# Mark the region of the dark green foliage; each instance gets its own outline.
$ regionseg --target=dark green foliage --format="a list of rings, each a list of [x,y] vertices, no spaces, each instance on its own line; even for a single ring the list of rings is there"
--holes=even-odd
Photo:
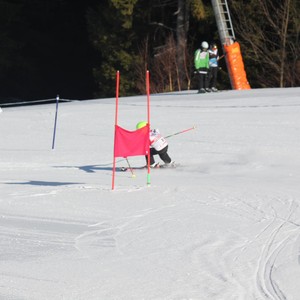
[[[120,91],[123,95],[136,93],[134,79],[132,75],[134,71],[133,64],[136,60],[135,50],[133,46],[136,36],[132,28],[133,10],[135,0],[130,5],[122,6],[120,1],[103,1],[94,9],[90,8],[87,15],[90,38],[95,48],[99,51],[101,58],[98,67],[94,67],[94,77],[98,85],[99,91],[94,95],[105,97],[115,95],[115,75],[117,70],[121,72]]]
[[[121,71],[120,94],[124,96],[145,93],[145,70],[150,70],[152,92],[157,92],[196,88],[193,65],[193,53],[204,39],[208,42],[216,41],[222,55],[222,46],[219,42],[217,27],[210,0],[79,0],[0,0],[0,103],[9,101],[54,98],[58,93],[62,98],[83,99],[94,97],[111,97],[115,95],[115,83],[116,70]],[[299,86],[300,77],[299,46],[299,0],[282,0],[278,1],[266,0],[228,0],[237,39],[241,46],[247,77],[252,87]],[[222,69],[219,73],[219,89],[229,89],[230,85],[224,58],[220,63]],[[289,2],[288,19],[282,8]],[[266,11],[261,7],[262,3],[266,4]],[[268,10],[270,18],[265,16]],[[287,24],[283,26],[286,18]]]
[[[181,37],[185,42],[184,48],[179,52],[178,43],[178,1],[158,0],[149,1],[143,0],[138,1],[106,0],[89,10],[87,17],[88,21],[91,40],[101,56],[101,60],[95,67],[94,73],[98,86],[97,96],[112,96],[115,92],[115,74],[118,69],[121,75],[120,86],[120,95],[127,95],[145,93],[145,72],[149,68],[151,76],[151,91],[158,92],[176,90],[180,88],[190,88],[190,81],[193,76],[193,64],[192,59],[195,49],[204,38],[210,41],[214,39],[216,26],[213,17],[209,1],[183,1],[186,11],[185,36]],[[177,58],[177,52],[182,54]],[[183,55],[185,59],[179,62]],[[197,11],[190,10],[197,7]],[[169,39],[174,40],[171,44]]]

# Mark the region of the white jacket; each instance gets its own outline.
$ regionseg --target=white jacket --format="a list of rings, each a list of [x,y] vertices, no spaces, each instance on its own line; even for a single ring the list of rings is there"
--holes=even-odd
[[[166,147],[168,144],[166,140],[160,133],[158,129],[152,129],[154,130],[150,130],[150,146],[156,150],[159,151]]]
[[[209,54],[209,66],[212,67],[218,67],[218,59],[219,61],[218,49],[212,50],[214,49],[210,49],[208,50]]]

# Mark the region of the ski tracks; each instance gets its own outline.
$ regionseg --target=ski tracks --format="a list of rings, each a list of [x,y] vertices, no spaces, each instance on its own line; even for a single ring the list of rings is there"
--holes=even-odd
[[[292,243],[294,244],[299,236],[299,232],[300,226],[290,221],[290,219],[294,211],[295,202],[293,200],[290,205],[287,217],[284,219],[279,218],[276,211],[274,209],[274,217],[270,225],[271,232],[269,234],[267,229],[263,230],[270,235],[266,241],[262,249],[259,260],[256,276],[256,281],[259,292],[267,299],[282,300],[288,299],[283,287],[280,287],[275,278],[275,272],[277,263],[280,264],[280,255],[286,255],[287,251],[283,251]],[[277,220],[281,220],[279,224]]]
[[[221,296],[231,291],[231,299],[256,299],[263,300],[267,299],[276,300],[296,299],[297,293],[294,288],[282,284],[285,272],[289,265],[300,264],[299,248],[300,234],[300,226],[296,216],[300,206],[295,198],[284,195],[270,196],[265,197],[260,194],[249,195],[245,198],[238,195],[225,195],[216,191],[210,195],[210,201],[204,204],[220,211],[226,215],[241,221],[241,228],[228,227],[218,241],[212,236],[207,238],[203,245],[197,247],[192,251],[197,256],[201,256],[209,265],[211,271],[215,270],[215,274],[211,273],[209,282],[221,277],[226,285],[219,290]],[[246,234],[250,225],[253,236]],[[206,246],[216,251],[205,251]],[[297,270],[292,276],[298,276]],[[214,262],[213,257],[220,258]],[[205,263],[201,268],[206,269]],[[218,287],[222,286],[219,281]]]

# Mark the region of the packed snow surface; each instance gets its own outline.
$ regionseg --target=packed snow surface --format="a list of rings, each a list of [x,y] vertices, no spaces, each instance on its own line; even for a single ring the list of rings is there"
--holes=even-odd
[[[112,172],[115,111],[115,99],[105,99],[60,103],[58,108],[55,146],[52,150],[55,104],[6,108],[2,108],[0,122],[0,299],[17,300],[71,299],[80,300],[118,299],[131,300],[151,299],[160,300],[231,300],[300,299],[300,88],[262,89],[243,91],[229,91],[200,95],[194,91],[155,95],[151,95],[151,128],[158,128],[166,136],[194,126],[198,128],[169,138],[169,155],[180,165],[175,169],[151,169],[151,186],[147,186],[147,170],[134,170],[135,177],[129,172],[116,172],[115,189],[112,191]],[[146,96],[120,98],[118,125],[133,131],[137,122],[147,119]],[[130,164],[137,167],[145,164],[145,157],[129,157]],[[117,158],[116,167],[127,166],[126,159]]]

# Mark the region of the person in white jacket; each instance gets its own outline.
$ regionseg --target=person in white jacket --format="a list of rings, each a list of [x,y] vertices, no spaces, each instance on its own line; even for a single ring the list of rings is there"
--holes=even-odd
[[[217,45],[216,43],[212,43],[209,50],[208,49],[209,57],[209,72],[208,74],[209,88],[212,92],[216,92],[219,90],[216,88],[217,80],[218,69],[218,64],[219,58]]]
[[[158,129],[152,129],[149,134],[150,144],[150,167],[153,168],[159,167],[159,163],[155,163],[154,155],[158,155],[165,164],[166,165],[168,165],[172,163],[172,161],[169,155],[168,154],[168,143],[166,139],[161,135]],[[141,121],[136,125],[136,129],[139,129],[147,125],[147,122],[143,121]],[[146,156],[146,161],[148,165],[148,156]]]

